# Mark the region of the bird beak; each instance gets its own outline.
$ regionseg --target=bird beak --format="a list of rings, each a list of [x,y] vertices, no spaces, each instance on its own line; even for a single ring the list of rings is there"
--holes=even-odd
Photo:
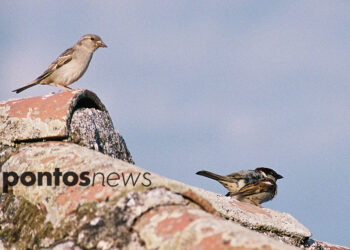
[[[280,179],[284,178],[284,177],[278,174],[277,173],[276,179]]]
[[[104,42],[100,41],[97,42],[98,47],[102,47],[106,48],[107,46]]]

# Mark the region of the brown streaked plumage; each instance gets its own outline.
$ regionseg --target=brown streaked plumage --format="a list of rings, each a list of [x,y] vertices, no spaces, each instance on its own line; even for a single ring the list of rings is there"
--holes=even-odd
[[[60,87],[66,90],[71,90],[68,86],[79,79],[85,72],[89,64],[93,54],[99,47],[108,47],[103,42],[99,36],[93,34],[89,34],[83,36],[73,47],[68,49],[61,54],[55,61],[51,63],[47,70],[33,81],[17,89],[13,90],[13,92],[19,93],[26,89],[39,84],[50,85]]]
[[[200,171],[196,173],[198,174],[218,181],[229,190],[226,196],[230,196],[235,198],[238,200],[250,203],[256,205],[260,206],[261,203],[265,202],[274,198],[277,192],[277,187],[276,183],[277,179],[280,179],[284,177],[269,168],[261,167],[254,170],[244,170],[224,176],[219,175],[208,171]]]
[[[240,201],[253,204],[257,206],[260,206],[260,204],[268,201],[273,199],[276,196],[277,192],[277,186],[276,182],[271,179],[266,178],[264,179],[258,180],[258,181],[254,183],[248,184],[235,193],[228,193],[228,196],[235,198]]]

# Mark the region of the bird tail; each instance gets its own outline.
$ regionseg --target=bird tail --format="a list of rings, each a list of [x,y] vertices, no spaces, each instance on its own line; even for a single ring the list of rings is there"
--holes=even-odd
[[[201,171],[200,171],[195,174],[200,175],[216,180],[226,180],[227,177],[216,174],[208,171],[203,170]]]
[[[19,88],[12,91],[12,92],[19,93],[25,90],[26,89],[36,85],[40,83],[36,81],[34,81],[32,82],[27,84]]]

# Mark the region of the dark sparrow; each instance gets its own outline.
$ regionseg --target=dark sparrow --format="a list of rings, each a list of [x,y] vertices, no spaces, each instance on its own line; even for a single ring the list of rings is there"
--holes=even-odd
[[[276,196],[277,192],[277,185],[275,181],[269,178],[265,178],[261,179],[256,182],[248,184],[235,193],[229,193],[225,196],[230,196],[240,201],[248,203],[253,204],[260,207],[260,204],[268,201],[273,199]]]
[[[89,64],[93,54],[99,47],[107,47],[105,43],[101,39],[99,36],[93,34],[89,34],[83,36],[74,46],[68,49],[59,56],[48,68],[45,72],[33,81],[13,91],[14,92],[19,93],[24,90],[38,84],[43,84],[60,87],[66,90],[72,90],[68,86],[79,79],[85,72]]]
[[[259,206],[262,203],[272,199],[276,195],[277,191],[276,181],[284,176],[279,175],[273,169],[261,167],[254,170],[243,170],[226,176],[222,176],[208,171],[200,171],[196,174],[204,176],[218,181],[227,188],[229,192],[228,192],[226,196],[230,196],[235,198],[238,200],[254,204]]]

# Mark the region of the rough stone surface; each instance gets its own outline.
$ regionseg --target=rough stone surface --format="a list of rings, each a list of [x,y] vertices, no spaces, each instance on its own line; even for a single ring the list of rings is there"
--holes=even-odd
[[[345,250],[349,250],[350,248],[333,244],[327,242],[317,241],[319,240],[314,240],[310,239],[307,243],[307,247],[306,248],[310,250]]]
[[[5,161],[11,157],[11,155],[17,150],[13,147],[12,147],[5,145],[1,145],[0,143],[0,170],[1,172],[1,167]]]
[[[100,216],[100,211],[118,211],[118,217],[107,217],[106,221],[117,221],[126,228],[117,228],[118,233],[127,232],[137,218],[148,211],[160,206],[176,205],[182,207],[195,203],[191,208],[201,210],[205,207],[210,207],[206,202],[204,206],[202,201],[210,201],[212,207],[224,206],[226,215],[220,209],[217,214],[227,218],[231,210],[242,211],[230,220],[239,220],[239,216],[251,217],[251,224],[259,225],[259,219],[263,215],[259,230],[265,232],[288,231],[289,235],[295,234],[300,236],[300,230],[305,228],[294,219],[290,220],[291,216],[267,209],[262,209],[251,205],[247,207],[227,197],[215,205],[215,194],[168,179],[149,172],[128,163],[68,142],[42,142],[23,146],[3,164],[3,171],[15,171],[19,176],[26,171],[39,172],[54,172],[55,168],[60,168],[63,174],[70,170],[78,174],[84,171],[88,171],[91,178],[94,173],[103,173],[105,177],[113,172],[120,174],[119,185],[115,187],[106,185],[106,179],[97,178],[95,183],[86,187],[77,185],[68,187],[62,184],[54,187],[48,186],[25,186],[19,183],[11,189],[14,195],[25,197],[31,204],[39,204],[46,215],[46,222],[51,223],[54,228],[65,228],[65,224],[81,225],[81,221],[74,219],[82,216],[73,217],[80,214],[84,205],[92,209],[89,213],[93,218]],[[76,242],[79,246],[87,246],[88,242],[94,246],[99,243],[90,234],[92,229],[90,228],[84,233],[79,233],[80,237]],[[105,201],[118,201],[116,207],[102,208]],[[107,239],[106,232],[95,233]],[[283,227],[289,223],[293,223],[295,228]],[[311,234],[306,229],[304,238]],[[108,223],[104,222],[104,228],[109,228]],[[269,218],[277,221],[268,223]],[[222,220],[226,223],[239,224]],[[208,213],[215,218],[219,216]],[[3,183],[2,177],[0,174],[0,182]],[[130,244],[129,241],[120,244]],[[125,186],[125,179],[129,180]],[[144,193],[141,197],[138,192]],[[123,207],[119,204],[128,204]],[[147,181],[145,176],[152,182]],[[69,230],[70,234],[75,231]],[[79,226],[76,230],[81,230]],[[123,238],[127,238],[125,234]]]
[[[158,207],[147,213],[138,220],[134,228],[139,232],[140,236],[144,241],[147,249],[287,249],[296,249],[296,248],[244,228],[238,224],[223,220],[220,218],[204,212],[203,210],[185,207],[171,206],[164,206]]]
[[[71,241],[65,241],[67,242],[60,243],[55,246],[52,248],[51,248],[49,249],[55,250],[81,250],[83,249],[76,245],[75,244],[75,243]],[[50,248],[44,248],[42,250],[46,249],[50,250],[48,249]]]
[[[85,107],[89,108],[93,107],[103,111],[107,111],[104,106],[95,94],[87,90],[76,90],[72,91],[66,91],[55,94],[51,94],[44,96],[10,100],[5,102],[0,102],[0,132],[1,144],[6,145],[13,145],[14,142],[19,141],[37,140],[57,138],[64,138],[68,136],[68,129],[71,117],[74,110],[81,107]]]
[[[0,167],[7,158],[9,154],[15,151],[14,148],[21,144],[49,140],[67,140],[98,151],[113,157],[126,161],[130,163],[134,163],[130,153],[122,136],[114,129],[112,121],[106,109],[97,96],[93,93],[87,90],[74,90],[51,94],[45,96],[11,100],[0,103]]]
[[[114,130],[112,122],[103,105],[91,91],[77,90],[47,96],[10,101],[0,104],[0,191],[9,191],[0,193],[0,248],[19,249],[147,249],[294,249],[298,247],[309,249],[348,249],[343,247],[310,239],[310,231],[289,214],[258,207],[162,177],[134,165],[130,154],[122,137]],[[13,178],[8,179],[4,173],[15,172],[21,180],[15,185],[7,185],[8,189],[4,188],[4,180],[13,181]],[[35,182],[32,186],[24,185],[21,176],[29,172],[33,174]],[[45,174],[42,185],[37,184],[40,174]],[[59,170],[61,174],[57,179],[53,173]],[[89,181],[86,185],[78,185],[87,182],[87,177]]]
[[[21,197],[17,197],[10,194],[3,194],[0,195],[0,238],[3,240],[3,244],[7,246],[14,246],[19,249],[25,249],[29,247],[37,246],[37,242],[41,237],[43,235],[49,235],[52,231],[52,225],[49,223],[45,223],[45,216],[41,210],[38,207]]]
[[[73,114],[70,125],[70,129],[69,140],[80,145],[90,148],[118,159],[124,160],[130,163],[134,163],[123,138],[117,131],[115,131],[110,117],[106,111],[101,111],[94,108],[83,108],[76,110]]]
[[[246,203],[238,201],[232,198],[210,192],[200,189],[196,189],[197,193],[206,198],[206,200],[210,202],[214,209],[222,216],[226,218],[237,222],[249,228],[263,232],[273,232],[273,236],[274,236],[287,242],[296,245],[304,244],[312,234],[309,230],[290,215],[286,213],[280,213],[267,208],[262,208]]]

